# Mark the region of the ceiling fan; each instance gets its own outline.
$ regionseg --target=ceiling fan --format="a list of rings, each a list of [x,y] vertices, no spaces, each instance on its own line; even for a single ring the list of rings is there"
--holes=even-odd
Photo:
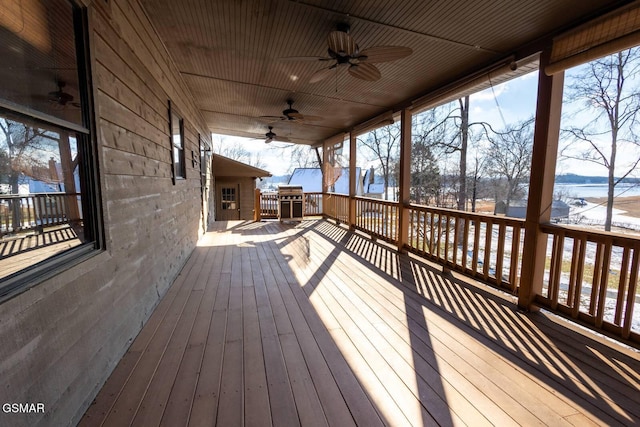
[[[294,101],[291,99],[287,99],[288,108],[282,111],[282,116],[260,116],[260,118],[276,121],[277,120],[288,121],[303,122],[307,121],[309,122],[321,120],[323,118],[315,116],[303,115],[293,108],[292,105]]]
[[[394,61],[408,56],[413,53],[412,48],[399,46],[377,46],[361,50],[350,34],[350,26],[345,23],[339,23],[335,31],[330,32],[327,39],[329,57],[298,57],[282,58],[286,60],[304,60],[327,61],[335,61],[331,66],[316,71],[311,77],[309,83],[319,82],[330,76],[334,70],[341,66],[349,66],[348,71],[351,76],[368,81],[375,81],[381,78],[381,74],[378,68],[372,64]]]
[[[287,142],[291,142],[288,138],[284,137],[278,137],[276,133],[273,132],[273,128],[272,126],[268,126],[269,131],[265,134],[265,143],[270,143],[274,141]]]
[[[76,102],[72,102],[74,98],[73,95],[68,93],[63,90],[66,85],[65,81],[58,80],[56,83],[59,89],[48,93],[48,101],[62,108],[64,108],[69,103],[75,107],[80,107],[80,104]]]

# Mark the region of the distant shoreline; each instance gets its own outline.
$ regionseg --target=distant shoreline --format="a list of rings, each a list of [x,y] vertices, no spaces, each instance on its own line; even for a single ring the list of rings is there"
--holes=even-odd
[[[633,196],[625,197],[619,196],[614,199],[614,208],[619,209],[625,211],[624,215],[633,217],[640,218],[640,196]],[[584,199],[591,203],[606,205],[607,197],[588,197]]]

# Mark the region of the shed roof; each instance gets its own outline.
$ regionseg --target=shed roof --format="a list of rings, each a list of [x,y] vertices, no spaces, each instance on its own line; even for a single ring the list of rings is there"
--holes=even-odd
[[[218,154],[213,154],[213,175],[216,177],[268,177],[272,176],[270,172],[223,156]]]

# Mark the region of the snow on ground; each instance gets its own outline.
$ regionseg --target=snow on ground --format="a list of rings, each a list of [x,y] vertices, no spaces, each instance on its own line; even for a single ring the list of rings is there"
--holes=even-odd
[[[593,203],[587,202],[585,206],[572,208],[571,213],[571,219],[579,223],[585,222],[591,224],[603,224],[606,216],[606,206]],[[613,211],[612,223],[616,226],[636,230],[640,230],[640,218],[625,215],[626,211],[614,208]]]

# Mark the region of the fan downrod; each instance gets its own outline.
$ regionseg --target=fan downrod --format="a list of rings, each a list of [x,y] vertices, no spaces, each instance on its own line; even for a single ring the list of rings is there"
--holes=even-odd
[[[286,109],[282,112],[283,116],[287,117],[288,120],[292,120],[295,118],[290,116],[293,114],[299,114],[299,112],[291,107],[294,101],[291,99],[287,99],[287,103],[289,107],[290,108]]]

